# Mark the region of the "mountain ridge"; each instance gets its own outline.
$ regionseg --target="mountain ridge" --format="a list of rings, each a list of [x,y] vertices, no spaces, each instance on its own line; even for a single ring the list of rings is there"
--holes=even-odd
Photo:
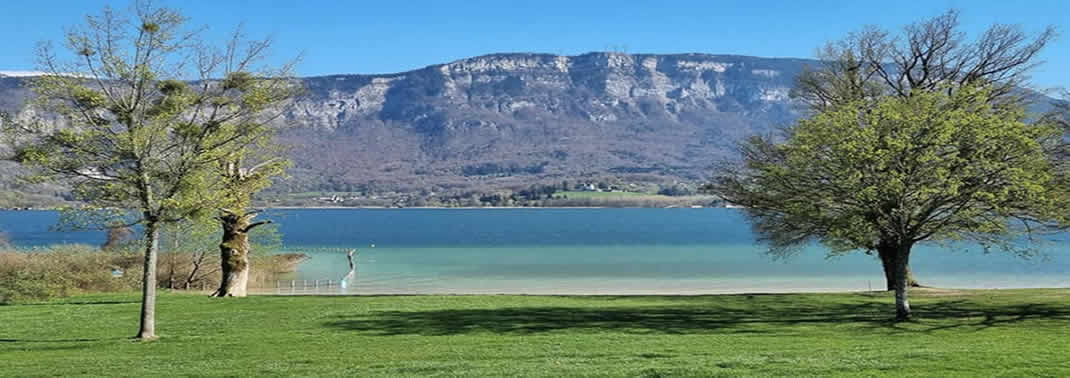
[[[516,51],[512,52],[498,52],[459,58],[443,63],[436,63],[405,70],[391,72],[369,73],[352,72],[348,73],[331,73],[300,76],[300,78],[305,79],[341,76],[396,76],[411,72],[478,59],[497,58],[509,58],[531,56],[559,57],[572,58],[601,55],[661,56],[665,57],[688,56],[693,57],[759,59],[781,60],[815,64],[820,62],[809,58],[756,56],[739,54],[722,54],[687,52],[661,53],[631,53],[611,51],[592,51],[573,55],[538,52],[529,52]],[[37,71],[15,70],[9,72],[35,72]],[[6,71],[0,70],[0,74]]]
[[[796,75],[809,60],[793,58],[771,59],[742,56],[689,53],[675,54],[630,54],[596,52],[570,56],[534,53],[499,53],[467,58],[393,74],[365,75],[336,74],[303,78],[308,92],[286,116],[290,123],[303,125],[284,137],[317,146],[295,154],[299,176],[319,175],[321,183],[331,178],[355,185],[355,190],[372,191],[379,189],[414,191],[431,185],[430,191],[473,188],[510,188],[536,181],[624,176],[620,179],[663,182],[703,180],[707,166],[743,135],[766,131],[771,125],[793,121],[798,114],[787,95]]]
[[[788,96],[800,71],[819,62],[800,58],[765,58],[740,55],[692,53],[664,54],[629,54],[605,51],[570,55],[519,52],[487,54],[395,73],[318,75],[300,78],[306,90],[283,114],[286,126],[280,136],[295,164],[288,179],[279,181],[267,193],[272,196],[311,192],[345,192],[371,196],[380,193],[405,193],[416,197],[437,195],[466,196],[520,191],[534,184],[573,182],[614,182],[664,186],[705,181],[715,160],[729,156],[738,140],[794,121],[800,116],[800,106]],[[22,78],[0,77],[0,110],[18,109],[29,94]]]

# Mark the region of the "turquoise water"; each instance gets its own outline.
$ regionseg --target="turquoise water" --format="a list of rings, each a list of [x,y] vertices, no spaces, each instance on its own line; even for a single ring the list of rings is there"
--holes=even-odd
[[[338,280],[348,271],[344,249],[358,248],[358,270],[346,289],[318,287],[318,293],[456,293],[607,294],[829,291],[878,289],[884,287],[880,265],[874,258],[859,253],[827,259],[824,249],[814,245],[791,259],[775,260],[763,254],[764,248],[755,244],[748,225],[738,210],[718,209],[278,209],[263,215],[279,223],[286,252],[306,253],[310,256],[293,278],[298,292],[306,280]],[[1070,287],[1070,259],[1060,242],[1043,244],[1048,256],[1026,260],[998,252],[983,255],[978,248],[920,245],[912,256],[912,267],[923,284],[942,287],[969,288]],[[48,212],[0,212],[0,228],[15,244],[23,247],[63,242],[98,244],[104,240],[103,232],[63,233],[47,231],[56,214]],[[264,290],[289,292],[289,283],[285,281]]]

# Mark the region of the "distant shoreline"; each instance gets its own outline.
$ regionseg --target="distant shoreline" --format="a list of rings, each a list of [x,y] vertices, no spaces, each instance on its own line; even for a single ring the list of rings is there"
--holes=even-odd
[[[535,206],[529,207],[519,206],[455,207],[418,207],[416,206],[406,207],[366,206],[273,206],[269,207],[259,207],[265,209],[364,209],[393,209],[397,210],[410,209],[514,209],[696,209],[700,208],[704,209],[721,208],[726,207],[700,207],[696,208],[692,207],[622,207],[600,206]]]
[[[455,207],[433,206],[415,206],[399,207],[377,206],[254,206],[255,208],[271,210],[310,209],[395,209],[399,210],[406,209],[701,209],[716,209],[733,208],[731,207],[718,207],[710,206],[692,207],[688,206],[676,207],[626,207],[604,206],[459,206]],[[0,208],[0,211],[58,211],[61,209],[43,207],[45,208]]]
[[[353,288],[349,291],[342,291],[337,288],[332,289],[322,288],[317,289],[280,287],[276,288],[249,288],[249,295],[278,296],[343,296],[366,297],[397,296],[512,296],[535,297],[570,296],[579,297],[601,297],[605,296],[622,297],[682,297],[727,296],[790,295],[841,294],[890,295],[891,291],[875,289],[856,289],[836,287],[820,288],[755,289],[743,288],[711,289],[661,289],[639,290],[549,290],[545,289],[521,290],[470,289],[466,290],[372,290]],[[981,295],[987,292],[1035,290],[1054,291],[1070,290],[1070,287],[1026,286],[1022,287],[961,288],[953,287],[935,287],[913,288],[909,291],[913,294],[944,295]],[[288,282],[286,279],[278,282]]]
[[[485,209],[538,209],[536,208],[549,209],[576,208],[596,209],[599,208],[610,208],[608,207],[525,207],[519,206],[497,207],[441,207],[427,206],[419,207],[417,206],[405,207],[369,206],[274,206],[270,207],[262,207],[265,209],[400,209]]]

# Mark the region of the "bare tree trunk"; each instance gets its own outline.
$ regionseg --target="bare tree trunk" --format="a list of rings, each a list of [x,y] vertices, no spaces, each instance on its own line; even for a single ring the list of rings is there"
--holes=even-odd
[[[155,329],[155,310],[156,288],[157,284],[156,279],[156,267],[159,244],[159,232],[157,220],[151,219],[146,224],[146,245],[143,274],[143,287],[142,304],[140,316],[140,329],[136,338],[142,340],[151,340],[156,338]]]
[[[192,267],[190,272],[186,278],[184,284],[184,289],[189,290],[192,286],[201,267],[206,256],[206,253],[202,251],[203,252],[198,252],[192,261]]]
[[[174,287],[175,282],[174,277],[175,279],[175,263],[174,258],[175,260],[174,251],[168,253],[169,261],[168,266],[169,264],[169,271],[167,279],[167,288],[174,291],[175,285]]]
[[[229,213],[220,217],[223,232],[222,241],[220,245],[221,257],[222,279],[218,290],[212,295],[218,297],[246,297],[250,264],[249,259],[250,246],[248,239],[248,232],[254,227],[264,223],[262,222],[250,224],[251,220],[256,214],[245,214]]]
[[[176,229],[172,234],[172,247],[169,252],[170,262],[170,273],[168,279],[168,285],[169,289],[174,290],[175,286],[175,275],[176,259],[179,249],[180,245],[179,240],[179,233]]]
[[[909,320],[911,316],[911,311],[908,298],[908,278],[909,256],[911,247],[909,245],[900,247],[895,260],[896,270],[895,274],[896,280],[895,292],[896,314],[896,321],[902,321]]]

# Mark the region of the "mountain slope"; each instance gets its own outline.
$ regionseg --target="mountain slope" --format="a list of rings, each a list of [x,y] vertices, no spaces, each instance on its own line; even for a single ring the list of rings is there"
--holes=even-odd
[[[612,177],[628,182],[701,181],[709,174],[709,165],[742,137],[793,121],[798,115],[788,95],[795,76],[811,61],[724,55],[690,54],[669,55],[597,53],[569,56],[518,53],[481,56],[397,74],[375,75],[338,75],[303,78],[307,91],[286,113],[283,139],[296,163],[290,178],[271,188],[276,194],[315,191],[439,193],[487,192],[548,182],[597,180]],[[0,77],[0,109],[18,109],[28,95],[24,77]]]
[[[477,57],[394,75],[341,75],[305,78],[307,93],[288,114],[288,119],[296,126],[286,133],[286,140],[293,145],[297,167],[290,191],[329,189],[413,191],[503,187],[541,181],[609,176],[644,176],[628,178],[662,181],[704,179],[710,163],[741,137],[792,121],[797,116],[787,96],[795,76],[808,61],[700,54],[663,55],[592,53],[576,56],[537,54],[499,54]]]

